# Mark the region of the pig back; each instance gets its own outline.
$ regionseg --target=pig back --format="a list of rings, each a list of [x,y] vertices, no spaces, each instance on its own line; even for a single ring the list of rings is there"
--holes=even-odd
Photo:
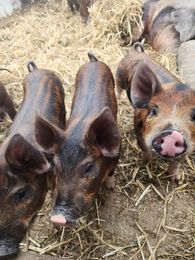
[[[76,77],[75,84],[75,90],[73,98],[71,113],[71,119],[74,119],[75,117],[86,118],[92,117],[97,114],[105,107],[109,107],[115,119],[117,114],[117,106],[116,99],[114,91],[114,79],[111,71],[109,67],[104,63],[99,61],[90,62],[82,66],[79,70]]]
[[[19,132],[20,133],[22,132],[24,136],[29,136],[32,131],[32,125],[34,125],[37,114],[43,117],[52,123],[63,129],[65,128],[65,119],[64,90],[62,84],[60,80],[52,71],[41,69],[36,69],[28,74],[24,80],[23,85],[24,92],[24,96],[22,104],[10,129],[9,133],[15,134]]]

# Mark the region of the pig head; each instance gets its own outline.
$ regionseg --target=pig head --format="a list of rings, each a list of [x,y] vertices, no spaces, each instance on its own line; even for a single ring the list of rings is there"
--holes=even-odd
[[[29,73],[26,77],[23,83],[24,89],[24,96],[22,104],[7,134],[7,136],[1,145],[0,150],[0,240],[0,258],[10,257],[18,253],[19,249],[19,245],[25,234],[28,226],[32,218],[42,206],[49,186],[48,182],[51,177],[52,171],[52,154],[50,151],[44,152],[35,141],[35,121],[37,112],[53,124],[64,130],[65,123],[64,90],[61,82],[57,76],[52,72],[47,70],[38,69],[34,63],[30,62],[28,66]]]
[[[65,225],[74,224],[76,220],[90,204],[104,182],[110,185],[113,180],[113,173],[119,157],[120,136],[116,120],[117,106],[114,91],[114,82],[112,74],[108,66],[102,62],[100,62],[91,54],[89,54],[90,62],[83,65],[79,70],[76,77],[74,97],[73,98],[71,113],[65,132],[52,125],[42,118],[38,117],[36,124],[36,136],[38,143],[44,147],[44,149],[50,149],[53,145],[55,148],[55,153],[54,162],[57,179],[57,183],[56,188],[57,192],[56,199],[51,218],[52,223]]]
[[[194,119],[194,112],[195,92],[188,86],[178,81],[166,82],[159,78],[160,74],[157,76],[145,60],[139,60],[130,67],[128,72],[126,66],[122,69],[125,64],[124,59],[131,59],[131,57],[127,56],[120,62],[118,74],[115,76],[120,78],[122,71],[127,71],[123,75],[123,80],[127,83],[125,84],[120,80],[118,79],[119,88],[124,88],[126,91],[131,103],[134,108],[134,126],[138,144],[143,152],[143,158],[146,162],[150,162],[152,155],[151,153],[153,149],[162,158],[166,160],[170,160],[169,166],[167,171],[174,181],[178,181],[178,177],[177,175],[181,158],[186,154],[192,153],[195,148],[195,138],[194,134],[195,128]]]

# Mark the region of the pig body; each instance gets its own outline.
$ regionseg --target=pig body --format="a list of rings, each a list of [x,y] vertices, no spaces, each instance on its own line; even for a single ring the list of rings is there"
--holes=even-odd
[[[8,114],[11,119],[13,120],[16,114],[16,111],[12,100],[8,94],[3,84],[0,81],[0,120],[1,122],[4,118],[5,114]]]
[[[195,26],[194,28],[195,20],[195,1],[193,0],[186,1],[176,0],[145,0],[143,7],[143,22],[144,28],[141,37],[145,36],[146,38],[156,50],[164,50],[168,49],[172,51],[176,51],[182,42],[191,40],[195,38]]]
[[[88,8],[96,1],[98,0],[68,0],[68,5],[72,11],[72,12],[77,11],[78,11],[81,16],[83,21],[86,22],[87,22],[89,15],[89,13]]]
[[[30,73],[26,77],[23,83],[24,91],[24,98],[21,107],[18,112],[13,123],[10,128],[5,139],[0,148],[0,238],[0,258],[17,254],[19,250],[19,244],[25,234],[29,223],[33,216],[42,207],[48,188],[48,179],[51,173],[50,155],[43,152],[35,140],[35,120],[37,112],[51,122],[64,130],[65,124],[64,90],[59,79],[53,72],[36,68],[35,64],[32,61],[28,66]]]
[[[46,149],[51,148],[54,144],[56,153],[54,158],[57,180],[57,195],[51,219],[53,223],[65,225],[74,223],[84,209],[88,206],[104,182],[110,185],[113,180],[113,173],[119,157],[120,136],[116,120],[117,110],[116,98],[114,92],[114,82],[112,73],[107,65],[99,61],[91,54],[89,54],[90,62],[83,65],[79,70],[76,77],[74,94],[70,118],[65,132],[60,131],[44,120],[39,117],[36,124],[37,132],[37,141]],[[45,138],[49,132],[53,132],[53,139],[50,144],[46,143]],[[39,133],[39,129],[45,129],[45,132]]]
[[[152,149],[162,158],[170,161],[167,172],[171,177],[173,181],[178,181],[178,173],[180,161],[184,154],[193,152],[195,149],[195,138],[194,134],[195,126],[195,108],[194,104],[195,100],[195,93],[189,86],[182,83],[169,72],[158,64],[151,60],[151,58],[144,53],[138,55],[134,52],[123,58],[118,67],[116,74],[116,80],[118,89],[125,89],[132,105],[134,108],[134,128],[138,144],[142,150],[144,161],[149,162],[152,157]]]

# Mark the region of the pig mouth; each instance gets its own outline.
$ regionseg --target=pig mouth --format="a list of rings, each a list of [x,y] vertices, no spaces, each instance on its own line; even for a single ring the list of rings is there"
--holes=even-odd
[[[166,160],[169,159],[173,159],[181,157],[185,153],[187,149],[187,145],[182,133],[176,130],[168,129],[170,130],[165,130],[160,133],[161,134],[157,136],[153,139],[152,144],[153,147],[156,153],[162,158]]]
[[[0,259],[10,259],[10,257],[12,257],[16,256],[19,252],[19,243],[16,239],[12,238],[6,238],[1,240],[0,241]]]

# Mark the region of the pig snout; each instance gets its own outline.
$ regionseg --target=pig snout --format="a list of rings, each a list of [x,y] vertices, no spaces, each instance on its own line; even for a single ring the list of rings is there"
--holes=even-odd
[[[76,221],[78,217],[78,216],[75,210],[71,208],[57,207],[55,207],[50,218],[50,220],[53,224],[67,226],[71,226],[75,225]]]
[[[161,134],[154,138],[152,143],[153,147],[157,153],[163,157],[173,158],[178,156],[182,154],[186,151],[187,147],[187,145],[182,133],[179,132],[175,130],[166,130],[162,132],[161,133]]]
[[[0,259],[9,259],[11,257],[16,256],[19,252],[19,244],[17,240],[13,238],[5,238],[1,240],[0,241]]]

